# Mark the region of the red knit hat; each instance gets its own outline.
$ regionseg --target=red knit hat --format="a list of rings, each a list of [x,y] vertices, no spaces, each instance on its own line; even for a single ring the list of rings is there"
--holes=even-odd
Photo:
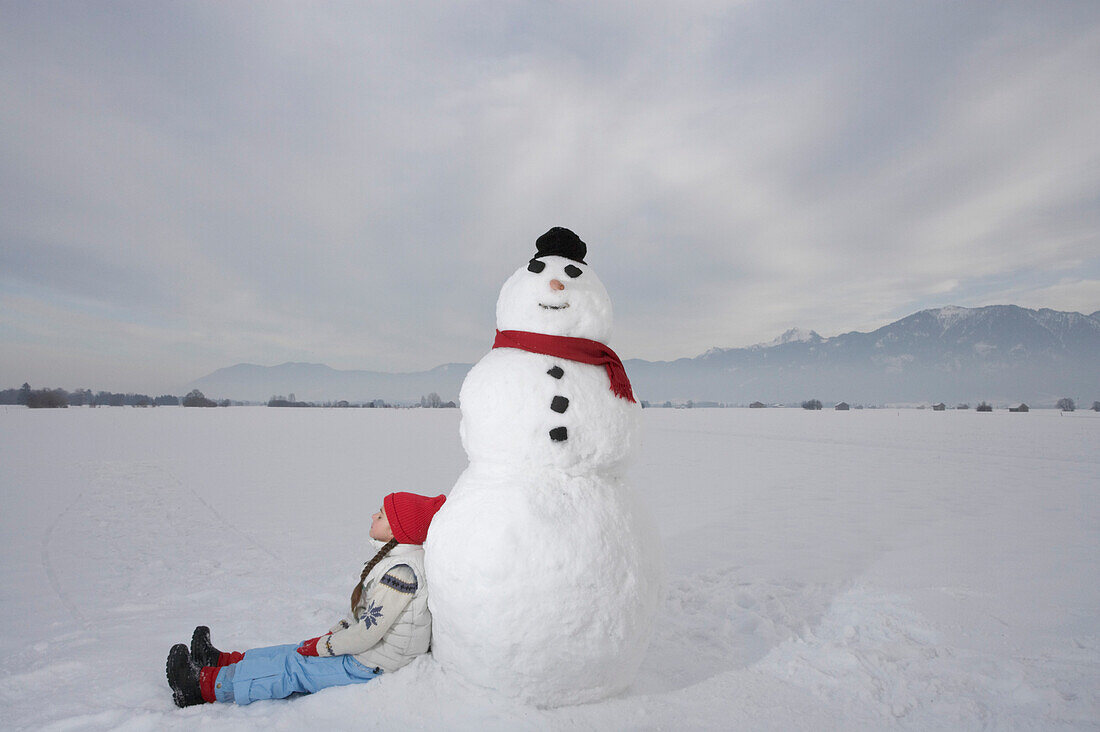
[[[385,496],[383,503],[386,516],[395,539],[402,544],[422,544],[425,540],[430,523],[433,517],[446,500],[445,495],[429,497],[407,492],[396,492]]]

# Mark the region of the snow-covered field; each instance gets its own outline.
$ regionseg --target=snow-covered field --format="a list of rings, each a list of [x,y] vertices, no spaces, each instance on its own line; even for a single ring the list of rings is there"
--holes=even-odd
[[[662,531],[670,586],[644,666],[629,692],[601,703],[548,710],[525,708],[440,671],[428,656],[378,681],[284,701],[176,709],[164,679],[165,652],[204,622],[223,651],[294,641],[322,633],[339,614],[367,553],[363,540],[371,514],[387,491],[447,492],[467,461],[458,440],[458,410],[390,410],[113,408],[46,410],[0,407],[0,727],[70,729],[242,728],[582,729],[1094,729],[1100,725],[1100,414],[1035,411],[1027,414],[917,411],[648,410],[643,413],[645,445],[630,475]]]

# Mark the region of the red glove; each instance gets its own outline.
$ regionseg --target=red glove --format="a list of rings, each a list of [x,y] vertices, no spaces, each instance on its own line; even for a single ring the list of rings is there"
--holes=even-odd
[[[317,645],[320,640],[332,634],[328,633],[322,636],[304,641],[301,644],[296,650],[300,655],[307,656],[318,656]]]

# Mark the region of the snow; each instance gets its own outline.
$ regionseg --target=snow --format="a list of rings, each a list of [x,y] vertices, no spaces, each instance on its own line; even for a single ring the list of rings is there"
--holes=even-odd
[[[0,410],[0,486],[4,500],[0,573],[0,717],[5,728],[98,729],[272,728],[582,729],[1096,729],[1100,714],[1100,414],[1037,409],[1027,414],[916,410],[645,410],[642,414],[643,447],[626,480],[657,521],[669,570],[669,588],[637,680],[622,694],[596,703],[545,710],[524,706],[442,670],[430,655],[378,681],[278,702],[175,709],[163,676],[166,651],[202,622],[212,626],[214,643],[227,650],[298,640],[319,634],[337,618],[366,556],[368,518],[388,491],[445,492],[467,463],[458,439],[458,410],[284,410],[261,408]]]
[[[958,323],[973,316],[978,310],[954,306],[948,306],[939,309],[930,311],[939,323],[944,331],[949,329]]]
[[[888,356],[874,355],[871,360],[874,364],[885,367],[885,373],[899,373],[903,371],[907,365],[915,361],[915,357],[911,354],[901,354],[894,356]]]
[[[790,343],[799,342],[824,342],[830,339],[824,339],[814,331],[796,327],[789,329],[779,336],[771,341],[766,343],[757,344],[755,348],[769,348]]]

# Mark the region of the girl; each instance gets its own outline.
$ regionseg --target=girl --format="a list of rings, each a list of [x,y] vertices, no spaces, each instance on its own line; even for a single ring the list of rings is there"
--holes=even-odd
[[[189,649],[184,643],[173,646],[168,655],[166,672],[176,705],[182,707],[218,701],[244,705],[259,699],[283,698],[295,693],[311,693],[326,687],[366,682],[385,672],[393,672],[430,648],[431,616],[427,606],[427,589],[424,582],[422,545],[432,518],[446,500],[445,496],[428,497],[399,491],[385,496],[382,509],[373,515],[369,535],[376,542],[385,542],[366,565],[351,595],[351,614],[337,623],[327,634],[301,643],[254,649],[241,653],[223,653],[210,644],[209,627],[196,627]]]

